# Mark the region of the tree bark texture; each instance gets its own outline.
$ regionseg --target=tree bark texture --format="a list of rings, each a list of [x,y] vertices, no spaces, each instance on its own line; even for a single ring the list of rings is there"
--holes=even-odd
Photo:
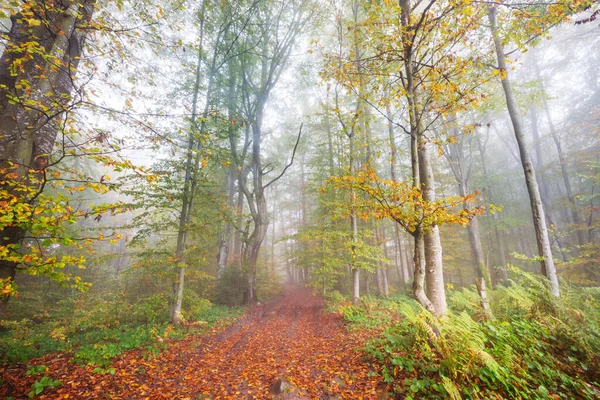
[[[492,38],[493,38],[503,89],[505,96],[507,107],[514,130],[515,136],[518,146],[531,206],[539,256],[542,258],[541,265],[542,274],[548,278],[553,295],[559,297],[559,287],[557,274],[553,259],[543,206],[531,158],[527,149],[515,98],[513,92],[508,69],[506,66],[506,57],[497,28],[496,21],[497,6],[490,6],[489,16]]]
[[[40,0],[25,3],[21,6],[32,14],[27,19],[21,12],[12,17],[11,30],[7,33],[8,41],[0,59],[0,182],[20,203],[32,203],[37,196],[30,194],[43,189],[44,170],[48,165],[59,131],[59,126],[68,110],[75,104],[72,95],[78,65],[86,34],[80,27],[91,20],[95,4],[93,0],[76,1],[62,0],[54,2]],[[12,244],[20,244],[25,233],[21,227],[8,225],[0,234],[0,247]],[[0,262],[0,279],[14,280],[18,265],[3,258]],[[0,307],[4,308],[9,297],[4,297]],[[37,46],[39,51],[26,51]],[[38,21],[39,25],[31,24],[32,20]],[[35,42],[35,46],[24,45]],[[27,82],[28,87],[20,83]]]

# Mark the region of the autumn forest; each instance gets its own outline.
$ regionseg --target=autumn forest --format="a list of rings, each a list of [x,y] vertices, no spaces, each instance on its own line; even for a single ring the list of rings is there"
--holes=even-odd
[[[594,0],[373,0],[0,0],[0,399],[600,399],[600,18],[600,4]]]

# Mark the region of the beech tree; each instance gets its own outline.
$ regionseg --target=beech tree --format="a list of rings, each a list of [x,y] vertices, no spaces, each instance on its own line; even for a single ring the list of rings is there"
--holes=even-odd
[[[473,139],[473,135],[460,135],[456,126],[457,122],[456,120],[452,129],[452,139],[451,143],[441,148],[444,155],[448,161],[453,175],[457,183],[459,195],[465,197],[471,192],[471,175],[473,163],[473,156],[472,151],[465,155],[465,146],[471,146]],[[491,315],[491,311],[487,294],[487,286],[490,281],[489,272],[485,260],[480,236],[479,225],[477,217],[473,217],[466,227],[471,248],[471,254],[473,262],[476,279],[476,285],[481,298],[482,307],[487,314]]]
[[[239,84],[239,98],[242,102],[238,106],[239,112],[245,120],[243,149],[240,153],[234,136],[230,134],[230,148],[238,173],[237,181],[241,192],[244,196],[252,219],[252,229],[248,234],[242,264],[245,269],[248,281],[247,302],[252,303],[256,301],[256,270],[259,253],[269,225],[266,189],[283,176],[293,161],[296,148],[294,148],[290,161],[280,174],[269,180],[265,180],[265,176],[271,171],[264,167],[262,151],[263,123],[264,116],[269,97],[287,66],[291,52],[300,33],[307,29],[314,16],[314,9],[310,2],[290,0],[292,1],[274,3],[267,1],[259,2],[252,23],[255,29],[250,35],[245,36],[238,47],[241,55],[238,60],[231,60],[238,63],[241,76]],[[297,135],[299,141],[302,128]]]
[[[429,2],[422,7],[415,8],[410,1],[402,1],[398,5],[386,2],[368,7],[368,19],[354,29],[361,30],[372,46],[362,63],[365,75],[369,76],[370,85],[376,88],[373,92],[385,93],[385,97],[374,100],[376,109],[390,102],[402,104],[406,109],[406,120],[392,122],[403,130],[411,139],[412,184],[422,192],[424,202],[436,202],[435,183],[431,162],[432,136],[430,130],[442,115],[454,110],[461,110],[480,98],[480,94],[475,90],[478,84],[471,81],[467,69],[475,60],[460,55],[457,48],[469,48],[468,33],[475,31],[478,14],[467,4]],[[438,228],[433,225],[424,232],[418,225],[412,234],[414,238],[414,257],[415,261],[414,288],[415,296],[422,305],[440,315],[446,312],[446,306],[442,259],[442,250]],[[361,76],[361,72],[354,70],[346,71],[350,83],[353,76]],[[443,21],[454,18],[462,22],[458,25],[446,25]],[[427,284],[427,296],[424,292]]]
[[[499,28],[498,16],[500,7],[496,4],[491,4],[489,8],[488,18],[490,25],[490,29],[497,61],[497,70],[500,77],[508,111],[515,136],[529,196],[530,204],[533,216],[533,224],[535,229],[536,239],[540,260],[542,274],[548,278],[553,294],[558,297],[560,293],[557,274],[552,253],[547,224],[546,211],[543,206],[542,199],[536,177],[536,173],[526,144],[510,76],[510,72],[507,66],[507,57]],[[558,23],[566,18],[572,10],[566,13],[560,4],[555,7],[544,10],[542,24],[536,20],[536,26],[532,27],[527,23],[523,24],[525,39],[519,38],[520,42],[527,42],[527,36],[535,37],[544,32],[547,26]],[[582,10],[588,4],[577,4]],[[534,8],[537,4],[534,1],[530,6]],[[519,6],[515,6],[515,10],[520,10]],[[507,4],[509,11],[512,4]],[[522,20],[518,20],[521,24]]]
[[[34,212],[34,203],[43,191],[47,178],[46,173],[54,145],[67,113],[80,101],[80,95],[73,95],[75,78],[86,34],[86,28],[90,21],[94,10],[94,1],[41,1],[25,1],[17,13],[11,16],[12,27],[5,36],[7,41],[0,60],[0,186],[3,202],[10,201],[15,206],[16,214],[8,213],[0,226],[0,248],[4,249],[0,260],[0,284],[4,289],[11,287],[19,264],[25,269],[33,260],[20,251],[26,233],[29,228],[23,217]],[[67,218],[74,213],[65,209]],[[1,303],[8,301],[6,294]],[[54,273],[54,268],[47,273]]]

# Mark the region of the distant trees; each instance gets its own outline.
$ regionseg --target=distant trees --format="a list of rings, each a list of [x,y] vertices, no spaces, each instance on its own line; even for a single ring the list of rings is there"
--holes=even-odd
[[[493,4],[489,6],[488,18],[497,61],[497,70],[500,77],[508,111],[514,132],[523,169],[530,202],[542,272],[549,280],[553,294],[558,297],[560,293],[556,268],[554,262],[548,230],[546,214],[549,210],[544,210],[543,200],[536,177],[536,172],[527,147],[511,81],[511,73],[507,65],[507,57],[499,28],[499,5]],[[535,23],[526,17],[522,17],[520,11],[539,6],[534,2],[529,4],[515,6],[516,17],[511,15],[511,5],[507,4],[507,24],[512,24],[516,31],[516,44],[521,47],[545,32],[549,27],[565,20],[571,13],[587,8],[592,2],[583,2],[572,8],[559,4],[539,10]],[[534,135],[538,123],[534,120]],[[538,146],[538,159],[542,156]],[[544,185],[543,176],[541,177],[542,185]],[[543,174],[539,170],[537,174]],[[516,28],[520,25],[521,29]]]
[[[388,128],[392,181],[399,181],[394,165],[398,162],[395,130],[408,134],[410,141],[412,180],[415,190],[423,196],[418,200],[425,209],[428,204],[439,204],[435,195],[440,185],[434,178],[434,171],[442,175],[432,154],[434,149],[446,154],[451,172],[457,183],[457,193],[465,198],[471,195],[471,166],[475,161],[475,153],[479,152],[483,167],[487,172],[485,146],[480,139],[469,138],[470,148],[464,149],[464,135],[475,135],[482,123],[469,116],[470,124],[458,125],[465,115],[490,114],[489,92],[495,87],[491,83],[497,76],[501,79],[510,116],[516,134],[520,158],[527,172],[525,181],[532,197],[531,207],[533,211],[544,275],[548,278],[554,293],[558,296],[558,284],[541,200],[535,196],[535,172],[528,155],[515,99],[510,93],[510,73],[503,46],[512,41],[519,48],[525,48],[553,26],[562,22],[574,12],[585,8],[590,3],[578,4],[570,10],[565,4],[492,4],[444,2],[433,1],[416,7],[408,0],[396,4],[388,2],[358,6],[352,3],[341,5],[333,11],[336,15],[331,28],[337,31],[337,42],[329,44],[323,77],[335,87],[335,103],[332,108],[338,120],[337,129],[348,135],[347,177],[337,177],[349,194],[348,210],[351,221],[361,203],[354,191],[365,191],[380,202],[387,198],[389,213],[401,203],[399,195],[384,191],[374,196],[373,188],[382,187],[389,191],[393,186],[375,173],[378,168],[376,158],[358,166],[352,165],[357,143],[363,142],[365,151],[370,152],[372,129],[360,130],[362,120],[371,128],[383,120]],[[445,313],[445,292],[440,234],[435,222],[430,226],[415,224],[408,230],[414,238],[414,294],[422,305],[438,315]],[[486,288],[491,281],[489,252],[485,254],[477,219],[472,216],[467,230],[482,307],[489,311]],[[499,218],[495,215],[488,221],[493,223],[499,264],[496,279],[506,281],[505,245]],[[494,45],[497,67],[492,70],[484,69],[491,64],[489,53],[490,44]],[[339,99],[344,90],[347,98],[355,96],[354,108]],[[493,14],[503,8],[501,32]],[[487,41],[483,27],[491,25],[493,41]],[[356,303],[359,286],[353,278],[353,298]],[[527,15],[528,7],[537,8],[539,12]],[[445,130],[444,135],[433,135],[436,130]],[[370,117],[370,113],[378,114],[381,119]],[[359,142],[356,134],[365,136]],[[395,115],[391,109],[402,110]],[[507,34],[507,28],[516,35]],[[553,239],[561,240],[558,233]]]
[[[110,235],[100,214],[135,210],[129,225],[141,266],[157,274],[150,261],[155,255],[169,298],[171,322],[181,324],[187,278],[195,289],[217,278],[216,293],[229,283],[250,303],[257,301],[262,271],[273,279],[278,261],[275,243],[282,237],[289,258],[284,259],[289,277],[325,291],[346,290],[355,304],[376,285],[376,292],[386,296],[394,278],[403,288],[413,279],[412,293],[422,306],[438,316],[447,312],[446,291],[450,284],[476,282],[482,305],[490,316],[486,292],[491,282],[507,282],[508,255],[540,263],[554,294],[559,295],[558,271],[587,280],[598,272],[589,266],[597,257],[597,156],[593,116],[599,92],[593,55],[581,82],[582,107],[563,107],[565,115],[551,114],[553,83],[537,65],[526,75],[511,60],[532,46],[551,29],[593,2],[470,2],[452,0],[314,3],[308,0],[205,1],[185,11],[178,2],[164,6],[121,2],[106,4],[38,0],[15,5],[10,31],[2,34],[4,49],[0,63],[0,291],[14,295],[16,270],[47,276],[67,286],[85,289],[86,285],[69,270],[85,266],[85,246]],[[141,85],[142,73],[126,76],[115,73],[117,59],[144,57],[151,52],[157,63],[141,62],[148,79]],[[93,101],[99,76],[123,96],[124,109]],[[152,167],[135,167],[122,153],[135,135],[148,152],[138,157]],[[125,196],[114,204],[85,204],[84,193],[106,193],[111,188]],[[135,15],[141,23],[133,29],[105,20],[111,12]],[[285,110],[272,102],[283,84],[301,90],[283,98],[290,103]],[[195,38],[167,23],[159,29],[156,21],[178,17]],[[309,31],[314,25],[327,32],[320,41],[309,43]],[[83,42],[86,37],[97,54],[96,65],[86,58]],[[490,208],[504,212],[477,218],[484,211],[481,202],[504,203]],[[78,155],[96,161],[102,168],[70,163]],[[586,121],[565,140],[567,121]],[[555,158],[561,179],[553,179],[550,165]],[[299,173],[292,166],[298,150],[302,163]],[[268,259],[260,254],[265,242],[271,245]],[[555,248],[561,249],[562,261],[551,257]],[[523,168],[525,180],[516,178],[515,168]],[[278,127],[268,120],[277,108]],[[304,118],[282,122],[292,112]],[[388,261],[395,258],[397,269],[387,269]],[[84,226],[98,231],[81,236]],[[466,230],[443,226],[450,224],[466,225]],[[535,158],[527,152],[533,142]],[[469,244],[473,268],[467,261]],[[87,225],[74,223],[88,217]]]
[[[474,161],[471,146],[473,140],[473,136],[459,135],[458,130],[455,125],[452,129],[452,143],[440,148],[448,162],[450,169],[457,183],[459,196],[468,196],[471,192],[471,187],[472,169]],[[480,294],[483,309],[489,314],[491,313],[486,288],[491,282],[489,271],[485,260],[477,217],[474,216],[470,221],[466,227],[471,251],[471,255],[473,262],[477,288]],[[468,145],[469,149],[465,149]],[[467,154],[465,150],[469,150]]]
[[[242,258],[242,265],[247,276],[247,303],[256,302],[256,279],[258,256],[269,225],[269,220],[266,196],[266,189],[276,181],[281,178],[293,161],[296,148],[293,149],[290,162],[280,173],[271,179],[264,179],[273,170],[265,166],[262,153],[263,123],[266,107],[271,93],[288,64],[289,57],[299,35],[308,28],[309,24],[314,17],[314,11],[310,2],[292,0],[285,2],[258,1],[252,19],[253,30],[248,30],[235,47],[239,53],[239,58],[229,60],[230,74],[240,74],[239,79],[229,76],[234,87],[235,98],[238,102],[233,108],[244,121],[242,150],[238,149],[237,131],[230,131],[230,149],[234,165],[237,170],[237,182],[240,192],[244,196],[252,221],[252,228],[248,231]],[[299,140],[301,134],[301,127],[297,139]]]

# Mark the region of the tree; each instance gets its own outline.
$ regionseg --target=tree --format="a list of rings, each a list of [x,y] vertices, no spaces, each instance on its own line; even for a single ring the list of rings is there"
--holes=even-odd
[[[425,196],[420,189],[411,183],[382,179],[371,170],[359,173],[355,176],[332,177],[330,182],[340,188],[352,189],[365,193],[367,197],[356,202],[357,215],[362,218],[389,219],[395,222],[413,236],[417,230],[426,233],[437,226],[445,224],[456,224],[467,225],[475,216],[480,215],[483,210],[480,206],[468,207],[474,200],[476,195],[449,197],[433,201],[425,200]],[[437,312],[433,303],[420,304],[433,314]],[[458,205],[462,205],[462,209],[458,209]]]
[[[370,8],[370,18],[364,28],[373,43],[374,55],[368,58],[365,69],[381,87],[392,81],[393,85],[381,91],[390,97],[380,102],[398,101],[406,107],[408,121],[396,124],[408,134],[411,140],[411,160],[413,185],[423,192],[423,201],[431,203],[436,202],[435,181],[431,164],[431,128],[441,116],[464,109],[479,100],[481,96],[476,90],[480,82],[474,83],[468,69],[476,61],[459,49],[469,49],[472,45],[471,40],[467,40],[469,33],[474,31],[478,15],[469,4],[431,1],[418,8],[409,0],[403,0],[398,5],[387,3]],[[443,277],[442,250],[438,228],[433,226],[426,232],[421,232],[419,226],[413,233],[414,241],[415,277],[413,289],[419,302],[428,308],[430,300],[437,315],[443,315],[447,310]],[[445,24],[450,19],[456,23]],[[426,282],[427,296],[423,287]]]
[[[442,151],[449,163],[453,175],[457,183],[459,196],[466,197],[471,191],[471,175],[473,160],[472,152],[469,154],[465,154],[465,141],[471,148],[472,135],[460,135],[455,124],[452,129],[453,134],[450,143],[446,146],[442,146]],[[481,243],[478,220],[474,216],[466,227],[467,229],[476,280],[476,284],[481,300],[481,304],[486,314],[492,316],[486,289],[486,283],[490,282],[489,272],[485,260]]]
[[[257,31],[249,31],[239,46],[239,60],[231,60],[239,65],[241,77],[239,92],[241,114],[245,121],[243,150],[239,152],[234,135],[230,135],[230,148],[233,160],[238,170],[238,185],[246,200],[252,220],[252,230],[248,235],[242,263],[246,271],[248,280],[247,303],[253,303],[256,299],[256,270],[259,253],[269,225],[267,202],[265,192],[268,187],[281,178],[292,163],[301,133],[301,128],[290,162],[277,177],[265,182],[264,178],[270,170],[264,168],[262,152],[263,122],[265,111],[269,97],[286,67],[292,50],[299,34],[307,28],[314,15],[310,2],[292,0],[275,4],[268,1],[259,1],[252,22]],[[246,166],[246,154],[251,158]],[[249,185],[247,177],[252,180]]]
[[[568,200],[571,205],[571,212],[576,231],[577,240],[579,245],[582,246],[586,243],[585,232],[581,228],[582,220],[579,214],[578,205],[576,204],[569,175],[567,169],[564,151],[563,150],[561,140],[557,132],[553,122],[547,97],[539,66],[535,56],[537,52],[533,52],[532,61],[534,65],[534,69],[536,78],[539,82],[542,88],[542,102],[544,111],[550,131],[551,136],[557,151],[562,176]]]
[[[55,1],[26,1],[17,14],[11,16],[12,26],[6,35],[7,43],[0,59],[0,187],[3,197],[23,213],[33,213],[34,203],[40,196],[47,180],[46,174],[53,148],[66,116],[79,100],[77,96],[72,96],[76,74],[86,33],[85,27],[90,22],[94,9],[94,1],[73,2],[69,0]],[[12,284],[19,264],[28,264],[26,257],[19,251],[27,230],[27,223],[20,221],[15,213],[9,212],[2,216],[8,218],[1,224],[0,245],[4,253],[0,260],[0,283],[5,289]],[[8,296],[3,296],[3,304],[8,300]],[[66,216],[74,214],[66,209]],[[52,267],[48,274],[54,272]]]
[[[558,297],[559,293],[558,279],[552,253],[546,222],[545,212],[543,208],[542,202],[531,158],[527,149],[514,95],[506,63],[506,56],[502,42],[498,31],[497,18],[497,5],[492,5],[489,9],[489,16],[490,28],[493,40],[498,65],[498,69],[501,79],[507,107],[513,127],[528,190],[539,254],[541,259],[542,274],[546,276],[550,282],[552,293]]]

